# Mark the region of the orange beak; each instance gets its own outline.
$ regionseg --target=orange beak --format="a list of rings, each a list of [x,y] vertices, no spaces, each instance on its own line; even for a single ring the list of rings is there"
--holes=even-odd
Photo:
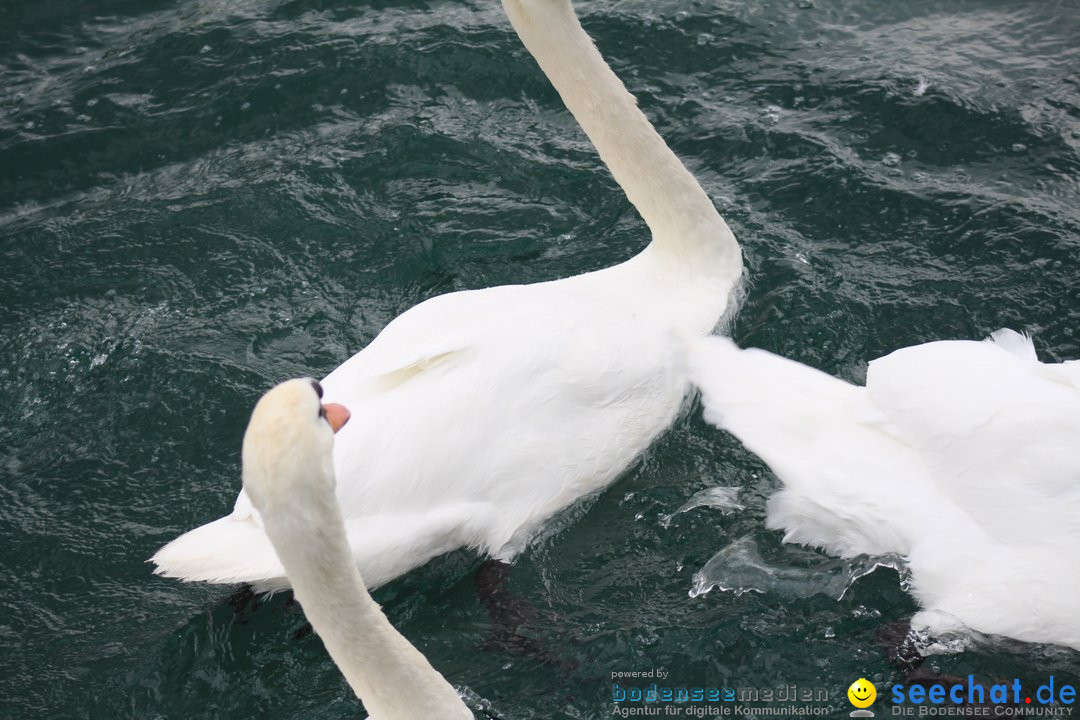
[[[327,420],[336,434],[346,423],[350,417],[350,412],[345,406],[334,403],[327,403],[322,406]]]

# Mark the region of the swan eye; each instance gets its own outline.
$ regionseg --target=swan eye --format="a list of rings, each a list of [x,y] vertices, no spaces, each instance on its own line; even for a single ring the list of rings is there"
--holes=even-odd
[[[312,386],[316,393],[321,400],[323,396],[323,389],[320,383],[312,378],[311,382]]]
[[[324,406],[320,404],[319,411],[318,416],[324,420],[328,420],[326,410]]]

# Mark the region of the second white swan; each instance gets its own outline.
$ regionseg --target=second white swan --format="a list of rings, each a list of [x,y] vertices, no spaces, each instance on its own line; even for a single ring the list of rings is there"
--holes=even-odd
[[[1002,329],[988,341],[938,341],[901,349],[870,363],[865,387],[856,386],[804,365],[761,350],[739,348],[728,338],[700,338],[692,342],[692,379],[702,390],[707,420],[729,431],[770,466],[785,485],[768,504],[767,525],[785,531],[784,541],[816,546],[838,556],[897,554],[907,559],[912,591],[924,610],[912,620],[913,627],[935,632],[968,629],[1025,641],[1080,646],[1080,360],[1049,365],[1038,361],[1030,338]]]

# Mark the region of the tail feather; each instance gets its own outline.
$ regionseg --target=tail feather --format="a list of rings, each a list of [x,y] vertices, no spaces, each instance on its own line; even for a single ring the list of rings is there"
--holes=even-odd
[[[187,532],[160,549],[150,560],[156,565],[155,573],[163,576],[178,578],[185,581],[198,581],[218,584],[253,583],[272,581],[284,577],[285,572],[266,534],[251,516],[238,517],[230,515]]]
[[[988,341],[1022,359],[1037,361],[1037,356],[1031,335],[1027,333],[1022,333],[1006,328],[1002,328],[992,333]]]
[[[361,516],[345,519],[346,531],[353,557],[369,589],[373,589],[428,561],[432,558],[463,546],[478,547],[485,543],[483,536],[486,529],[494,524],[494,511],[484,503],[458,503],[421,512]],[[271,592],[291,587],[283,567],[268,537],[253,515],[242,509],[228,516],[189,531],[161,549],[150,560],[157,565],[154,573],[187,581],[223,584],[248,583],[259,592]]]
[[[795,451],[791,444],[797,442],[815,446],[831,420],[850,422],[850,418],[869,420],[876,419],[865,399],[863,389],[804,365],[759,349],[742,349],[727,337],[709,336],[694,339],[690,348],[688,363],[691,380],[702,392],[707,421],[732,433],[769,462],[769,448],[783,438],[784,450]]]

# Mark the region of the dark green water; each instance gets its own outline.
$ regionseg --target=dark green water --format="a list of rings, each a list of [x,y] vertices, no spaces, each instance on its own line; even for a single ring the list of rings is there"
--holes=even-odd
[[[221,604],[228,591],[155,578],[144,560],[178,533],[227,512],[238,487],[239,441],[253,400],[278,379],[326,373],[366,344],[395,315],[429,296],[457,289],[558,278],[614,264],[642,248],[648,234],[492,1],[200,0],[6,0],[0,10],[0,716],[14,718],[357,718],[363,713],[314,636],[294,638],[305,622],[280,594],[252,613]],[[903,345],[943,338],[978,338],[1001,326],[1032,330],[1043,359],[1080,358],[1080,13],[1075,2],[580,1],[584,24],[660,130],[713,195],[745,248],[749,286],[734,336],[855,380],[868,360]],[[881,626],[908,618],[915,608],[892,569],[863,576],[837,601],[843,577],[763,528],[764,500],[777,482],[754,458],[703,423],[695,406],[621,481],[567,518],[516,564],[509,587],[541,611],[526,632],[577,669],[565,671],[490,645],[491,623],[474,590],[475,559],[463,552],[436,561],[378,593],[390,617],[487,716],[509,719],[610,717],[610,673],[663,667],[673,685],[825,688],[835,717],[850,710],[842,693],[859,675],[884,683],[895,677],[876,638]],[[927,663],[943,672],[1033,682],[1080,677],[1080,653],[996,641]],[[694,575],[719,549],[753,547],[764,569],[734,563],[719,580],[760,590],[689,595]],[[719,485],[739,487],[740,513],[702,507],[664,519],[700,490]],[[1077,558],[1062,558],[1062,572],[1077,572]]]

